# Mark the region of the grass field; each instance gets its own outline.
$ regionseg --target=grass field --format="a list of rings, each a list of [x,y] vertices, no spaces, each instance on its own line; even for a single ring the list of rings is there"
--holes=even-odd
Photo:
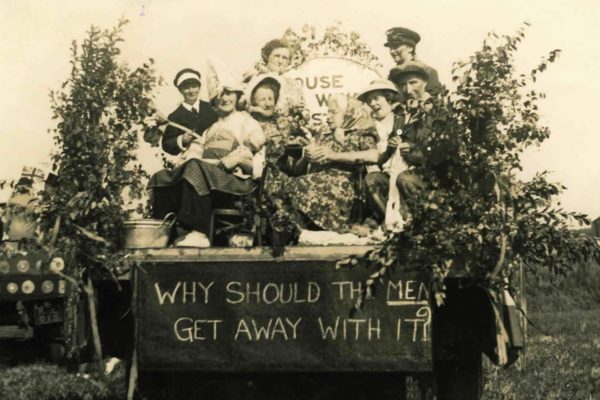
[[[529,316],[539,330],[530,326],[526,350],[520,364],[506,369],[496,367],[487,362],[486,371],[485,400],[583,400],[600,399],[600,309],[535,313]]]

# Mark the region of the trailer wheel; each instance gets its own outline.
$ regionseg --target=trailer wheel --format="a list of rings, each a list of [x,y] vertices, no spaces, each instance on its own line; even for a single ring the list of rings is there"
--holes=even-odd
[[[437,400],[480,400],[483,393],[483,379],[482,362],[481,353],[479,356],[467,357],[456,360],[440,360],[436,362],[436,374]]]
[[[61,365],[66,364],[66,350],[64,330],[64,326],[60,323],[56,323],[54,324],[44,325],[35,328],[34,344],[31,344],[38,349],[45,359],[48,359],[51,363]]]

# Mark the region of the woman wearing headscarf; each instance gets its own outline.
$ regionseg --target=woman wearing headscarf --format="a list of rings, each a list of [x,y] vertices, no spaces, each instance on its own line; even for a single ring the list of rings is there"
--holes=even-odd
[[[289,132],[278,125],[278,116],[276,110],[280,97],[280,92],[282,84],[278,76],[271,74],[262,74],[251,79],[247,86],[245,93],[245,98],[249,102],[247,109],[255,120],[260,124],[265,136],[266,141],[265,145],[267,160],[275,163],[284,153],[284,148],[287,141],[287,137]]]
[[[356,183],[356,165],[361,164],[377,163],[378,153],[376,148],[377,136],[372,121],[366,108],[354,98],[343,95],[333,95],[328,102],[328,123],[330,131],[304,148],[304,156],[301,162],[307,163],[308,175],[284,178],[272,191],[294,210],[298,212],[311,223],[321,229],[335,231],[347,231],[350,227],[352,210],[358,195],[358,189]]]
[[[152,176],[149,183],[149,187],[153,218],[162,218],[170,212],[175,212],[179,225],[188,232],[176,240],[175,244],[179,246],[202,247],[211,246],[208,238],[212,208],[213,196],[217,193],[237,195],[246,195],[252,193],[257,186],[255,180],[261,176],[264,162],[264,134],[259,124],[248,113],[236,110],[242,93],[241,89],[234,87],[224,87],[213,101],[219,119],[204,134],[201,138],[196,137],[190,144],[185,152],[186,162],[172,170],[162,170]]]

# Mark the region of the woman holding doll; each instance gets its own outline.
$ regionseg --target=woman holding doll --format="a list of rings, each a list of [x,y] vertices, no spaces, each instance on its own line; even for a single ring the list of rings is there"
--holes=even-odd
[[[208,237],[214,196],[220,193],[238,195],[252,194],[256,187],[256,180],[261,176],[264,163],[264,148],[265,138],[261,126],[248,113],[236,110],[243,91],[238,87],[224,86],[212,101],[219,118],[201,137],[196,136],[185,149],[184,154],[186,161],[176,169],[159,171],[150,178],[149,187],[153,218],[162,218],[170,212],[175,212],[180,225],[186,232],[174,242],[178,246],[201,247],[211,246]]]

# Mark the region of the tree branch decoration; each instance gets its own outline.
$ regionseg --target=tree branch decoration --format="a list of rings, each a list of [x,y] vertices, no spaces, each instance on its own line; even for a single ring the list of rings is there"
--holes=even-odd
[[[361,40],[360,34],[354,31],[343,32],[341,22],[335,22],[334,24],[327,27],[320,38],[317,35],[316,26],[305,24],[300,32],[295,32],[289,27],[282,37],[295,49],[290,65],[292,69],[310,59],[322,57],[338,57],[352,60],[378,72],[383,66],[379,61],[378,57],[373,54],[368,45]]]
[[[135,69],[119,61],[120,50],[118,46],[123,40],[121,34],[127,21],[121,20],[113,30],[101,30],[92,26],[81,45],[73,41],[71,49],[71,73],[59,90],[50,94],[53,113],[57,126],[49,131],[53,135],[55,148],[52,155],[54,183],[42,193],[42,211],[40,216],[41,244],[50,252],[60,252],[66,263],[64,273],[80,283],[79,289],[83,288],[84,279],[95,269],[114,275],[126,264],[121,250],[124,234],[122,224],[132,211],[134,202],[142,197],[144,190],[142,179],[148,176],[136,159],[135,151],[145,132],[157,128],[146,117],[152,114],[152,92],[161,81],[156,77],[152,59]],[[68,306],[73,307],[77,299],[77,293],[70,297]]]
[[[365,256],[341,261],[337,267],[361,266],[374,270],[360,300],[369,298],[376,285],[403,265],[417,266],[430,271],[432,279],[432,289],[438,304],[444,301],[444,280],[452,268],[461,269],[477,284],[486,287],[513,287],[512,278],[522,266],[534,274],[539,266],[549,266],[557,274],[565,274],[575,262],[592,259],[600,262],[600,248],[594,238],[579,234],[570,229],[572,223],[589,224],[589,219],[583,214],[563,210],[555,198],[565,187],[548,181],[547,172],[541,172],[529,181],[520,180],[516,173],[522,169],[521,155],[526,148],[539,145],[550,136],[549,128],[539,125],[538,101],[545,96],[532,88],[537,76],[556,60],[561,51],[553,50],[528,74],[516,74],[512,59],[525,34],[525,23],[514,36],[499,36],[491,32],[484,41],[482,48],[466,61],[454,64],[453,75],[457,88],[438,99],[430,119],[432,133],[420,146],[426,157],[421,172],[429,188],[411,205],[412,220],[401,233],[390,235],[380,248],[368,252]]]
[[[383,66],[379,61],[378,57],[373,54],[368,45],[361,40],[360,34],[354,31],[347,33],[342,30],[342,26],[340,21],[326,28],[321,37],[317,35],[316,26],[305,24],[300,32],[295,31],[289,27],[284,33],[282,37],[290,46],[292,50],[292,56],[289,67],[293,69],[307,61],[314,58],[325,57],[335,57],[347,59],[358,63],[375,71],[380,71]],[[258,73],[265,73],[269,72],[263,60],[259,60],[250,71],[245,74],[245,80]]]

